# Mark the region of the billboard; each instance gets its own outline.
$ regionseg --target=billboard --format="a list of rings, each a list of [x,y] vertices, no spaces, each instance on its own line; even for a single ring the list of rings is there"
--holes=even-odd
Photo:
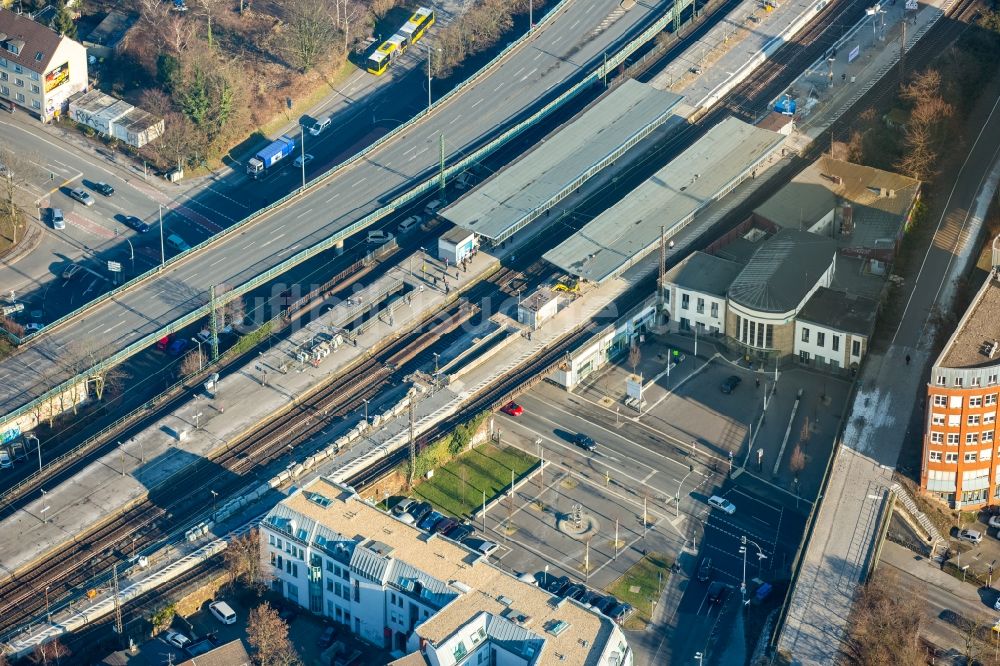
[[[860,45],[855,45],[850,52],[848,56],[848,63],[852,62],[859,56],[860,52]]]
[[[46,73],[45,78],[44,89],[46,93],[50,92],[69,80],[69,64],[66,62]]]

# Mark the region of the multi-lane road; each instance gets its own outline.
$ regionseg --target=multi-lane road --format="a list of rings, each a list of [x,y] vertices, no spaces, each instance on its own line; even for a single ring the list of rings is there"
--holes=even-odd
[[[661,14],[671,4],[665,0],[637,5],[629,11],[620,10],[617,0],[572,3],[563,13],[535,32],[531,40],[473,86],[459,94],[424,121],[287,206],[237,234],[229,236],[190,260],[172,266],[142,285],[90,309],[82,319],[50,331],[3,362],[0,369],[0,412],[10,414],[68,377],[59,362],[75,344],[91,345],[96,340],[108,350],[120,349],[151,334],[205,303],[211,285],[239,284],[323,240],[381,206],[412,183],[433,174],[439,160],[438,144],[443,135],[447,159],[452,161],[497,134],[591,68],[614,45],[624,41]]]

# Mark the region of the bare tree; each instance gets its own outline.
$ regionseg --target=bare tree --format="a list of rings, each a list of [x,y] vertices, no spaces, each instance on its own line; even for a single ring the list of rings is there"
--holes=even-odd
[[[181,377],[187,377],[198,372],[203,368],[204,358],[200,350],[194,349],[185,354],[181,361],[178,372]]]
[[[806,447],[811,438],[812,432],[812,426],[809,417],[806,416],[799,434],[799,444],[804,447]]]
[[[243,535],[232,539],[223,554],[225,565],[233,583],[240,581],[256,592],[261,593],[266,590],[268,577],[262,565],[258,531],[254,529]]]
[[[0,232],[13,244],[17,243],[20,236],[19,232],[25,228],[22,211],[17,200],[19,188],[33,179],[42,177],[42,172],[37,165],[42,163],[40,158],[36,155],[21,153],[10,147],[0,146],[0,189],[2,189],[2,201],[0,201]]]
[[[633,342],[629,350],[628,361],[630,367],[631,367],[633,374],[641,361],[641,350],[639,346],[636,342]],[[668,363],[670,363],[670,359],[668,355]]]
[[[377,21],[383,19],[388,13],[399,4],[399,0],[370,0],[369,6],[369,10],[373,17]]]
[[[845,662],[854,666],[915,666],[923,663],[918,638],[921,621],[921,605],[907,588],[901,586],[894,572],[878,569],[873,577],[861,590],[851,612],[845,648]]]
[[[283,44],[287,56],[292,63],[303,72],[313,69],[331,49],[337,36],[338,31],[327,0],[289,0],[285,5],[287,19]]]
[[[906,150],[898,165],[900,169],[917,179],[924,180],[933,175],[933,170],[940,148],[946,137],[946,120],[954,114],[954,107],[943,99],[941,87],[941,74],[932,68],[918,74],[910,83],[903,87],[900,93],[901,98],[912,105],[911,112],[904,131],[904,138]]]
[[[59,666],[62,658],[71,656],[72,652],[62,643],[57,638],[51,641],[37,646],[32,655],[32,660],[37,664],[47,665],[53,663]]]
[[[206,18],[207,33],[207,42],[210,50],[214,45],[212,25],[213,18],[221,12],[224,7],[229,5],[226,0],[197,0],[196,5],[197,13]]]
[[[294,650],[288,638],[288,626],[279,616],[277,611],[266,602],[250,611],[247,624],[247,636],[249,644],[256,649],[255,662],[260,666],[289,666],[295,662]]]
[[[176,112],[168,114],[165,118],[164,132],[156,143],[159,156],[165,163],[180,169],[190,158],[193,153],[193,148],[197,141],[196,131],[192,123],[185,115]]]
[[[807,460],[800,446],[796,444],[791,455],[789,462],[789,467],[794,476],[796,483],[798,482],[799,473],[805,468]]]

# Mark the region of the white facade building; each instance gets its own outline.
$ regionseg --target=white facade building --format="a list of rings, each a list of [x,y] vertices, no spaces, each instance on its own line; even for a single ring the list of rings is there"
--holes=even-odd
[[[12,104],[47,122],[63,113],[70,96],[88,87],[87,51],[84,46],[27,17],[8,10],[0,9],[0,72],[0,103]]]
[[[854,367],[860,363],[867,349],[868,341],[873,330],[879,305],[872,299],[850,295],[824,288],[815,292],[799,315],[796,321],[795,354],[801,362],[828,366],[833,369]]]
[[[322,477],[297,490],[268,513],[260,525],[261,555],[266,570],[273,574],[273,590],[313,612],[339,622],[365,640],[410,660],[435,666],[494,664],[501,666],[539,666],[543,664],[593,664],[597,666],[631,666],[634,657],[620,628],[612,620],[571,600],[560,599],[495,567],[481,554],[438,535],[430,535],[375,508],[348,489]]]
[[[743,268],[740,264],[701,252],[694,252],[665,274],[663,304],[670,328],[675,331],[693,331],[696,327],[699,333],[726,334],[725,326],[727,295],[728,287]]]

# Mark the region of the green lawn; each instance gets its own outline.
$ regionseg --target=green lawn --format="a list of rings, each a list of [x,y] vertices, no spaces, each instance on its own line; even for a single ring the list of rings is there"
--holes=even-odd
[[[625,628],[632,630],[644,630],[651,618],[651,600],[659,600],[659,594],[667,583],[670,574],[671,560],[661,553],[649,553],[629,569],[606,590],[621,601],[629,603],[636,609],[632,616],[625,622]]]
[[[432,504],[443,513],[463,518],[470,517],[473,511],[482,505],[484,489],[487,502],[509,488],[512,470],[517,480],[537,462],[537,458],[513,447],[498,448],[491,444],[483,444],[463,454],[443,467],[436,469],[433,478],[421,482],[413,489],[416,495]]]

